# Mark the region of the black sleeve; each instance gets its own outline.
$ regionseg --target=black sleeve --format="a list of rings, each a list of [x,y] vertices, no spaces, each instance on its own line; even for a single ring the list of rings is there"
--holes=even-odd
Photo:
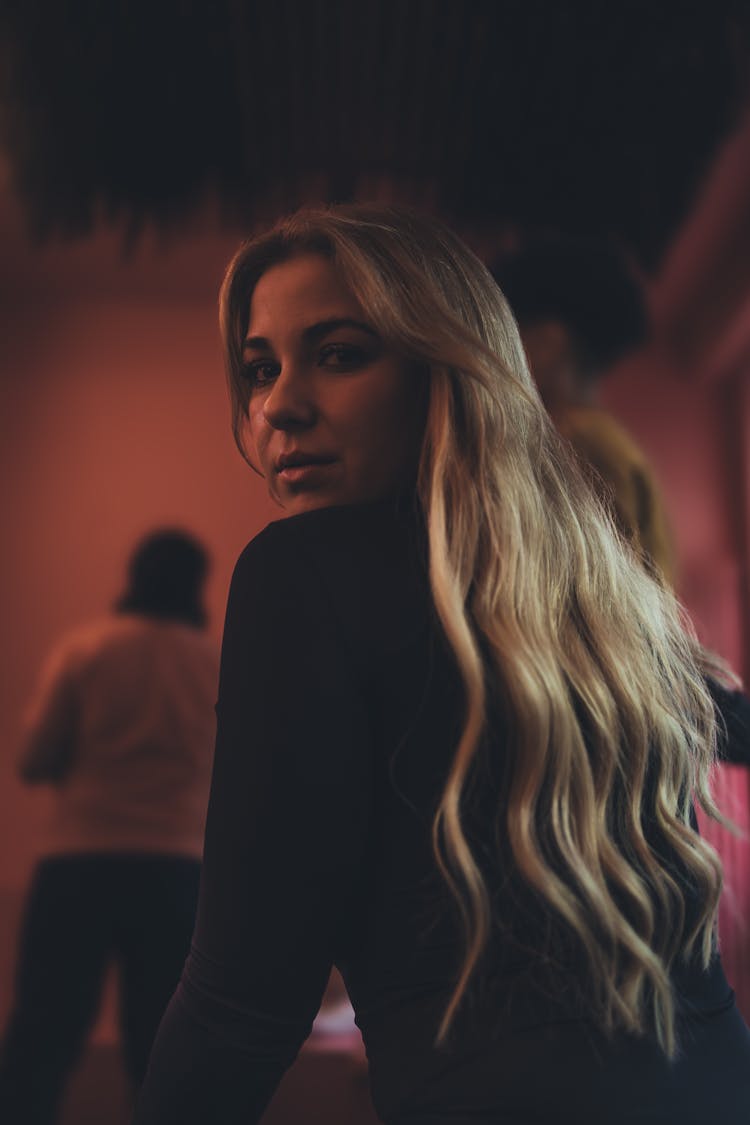
[[[728,689],[712,678],[708,678],[707,683],[714,702],[719,726],[718,745],[719,759],[732,764],[750,766],[750,698],[741,691]]]
[[[303,555],[291,548],[283,523],[272,527],[251,543],[238,561],[230,590],[222,652],[216,751],[208,816],[200,900],[192,950],[179,987],[162,1022],[135,1115],[135,1125],[223,1125],[256,1122],[306,1036],[318,1009],[355,887],[370,819],[372,739],[351,644],[348,648],[322,591]]]

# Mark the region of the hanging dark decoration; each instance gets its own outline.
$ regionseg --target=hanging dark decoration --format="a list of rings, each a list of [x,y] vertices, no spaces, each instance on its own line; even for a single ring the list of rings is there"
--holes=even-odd
[[[636,0],[615,5],[589,0],[196,0],[5,0],[0,19],[3,142],[34,234],[87,234],[100,219],[125,222],[134,233],[145,223],[172,224],[212,196],[230,221],[245,223],[308,197],[342,199],[389,190],[414,203],[428,201],[459,221],[490,225],[541,225],[610,233],[629,244],[647,267],[655,264],[685,214],[717,145],[737,120],[747,92],[750,9],[746,3]]]

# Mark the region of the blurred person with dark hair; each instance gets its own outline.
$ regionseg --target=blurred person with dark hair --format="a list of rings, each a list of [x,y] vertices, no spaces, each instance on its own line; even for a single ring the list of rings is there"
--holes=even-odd
[[[624,427],[598,403],[599,381],[609,368],[644,342],[648,333],[648,317],[642,286],[621,251],[608,243],[549,234],[530,236],[496,262],[492,270],[517,319],[529,366],[547,409],[561,433],[571,442],[583,464],[596,470],[595,484],[606,494],[618,525],[649,566],[654,566],[670,583],[674,577],[673,547],[663,499],[648,459]]]
[[[34,874],[22,924],[14,1004],[0,1057],[0,1119],[4,1125],[40,1125],[56,1121],[66,1082],[83,1049],[99,1008],[107,966],[114,960],[119,970],[121,1036],[127,1071],[134,1086],[141,1082],[160,1016],[178,980],[188,949],[194,920],[214,736],[218,651],[204,630],[203,590],[209,562],[205,548],[190,534],[165,528],[147,536],[137,547],[130,560],[127,587],[110,615],[70,632],[50,655],[29,714],[19,772],[25,783],[52,785],[56,799],[41,858]]]
[[[650,325],[643,287],[623,253],[611,243],[551,234],[523,238],[518,247],[495,262],[491,271],[503,291],[517,321],[531,372],[547,409],[561,434],[570,441],[584,469],[593,468],[593,484],[608,504],[620,530],[650,570],[656,570],[663,580],[673,584],[675,567],[673,543],[663,498],[648,459],[619,421],[598,404],[598,387],[607,370],[646,341]],[[750,700],[739,688],[739,681],[719,659],[706,652],[708,682],[719,716],[719,756],[733,764],[750,765]]]

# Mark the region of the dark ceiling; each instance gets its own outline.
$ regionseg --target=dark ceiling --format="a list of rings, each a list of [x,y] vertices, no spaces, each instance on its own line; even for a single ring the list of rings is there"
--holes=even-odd
[[[750,52],[750,3],[725,0],[595,0],[218,0],[4,0],[0,22],[3,139],[34,234],[87,234],[101,215],[137,231],[149,220],[168,225],[213,197],[229,222],[242,223],[295,203],[311,193],[334,200],[377,193],[386,180],[404,200],[429,202],[461,224],[491,228],[542,226],[613,235],[628,246],[646,269],[654,269],[687,212],[706,169],[747,102]]]

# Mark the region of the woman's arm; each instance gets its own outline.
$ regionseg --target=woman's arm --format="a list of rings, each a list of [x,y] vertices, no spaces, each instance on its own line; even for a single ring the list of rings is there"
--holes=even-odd
[[[193,947],[180,986],[162,1023],[135,1118],[136,1125],[256,1122],[308,1033],[318,1008],[356,883],[369,821],[371,758],[369,726],[352,655],[333,620],[321,586],[285,524],[274,525],[250,545],[239,560],[230,590],[222,653],[216,752],[207,824],[201,893]]]
[[[713,699],[719,724],[719,759],[732,764],[750,766],[750,698],[741,691],[725,687],[712,677],[707,677],[707,684]]]
[[[75,688],[70,662],[72,657],[62,646],[46,663],[36,695],[29,708],[24,723],[24,740],[17,766],[19,777],[27,784],[57,784],[63,779],[72,764],[77,724],[77,709]]]

